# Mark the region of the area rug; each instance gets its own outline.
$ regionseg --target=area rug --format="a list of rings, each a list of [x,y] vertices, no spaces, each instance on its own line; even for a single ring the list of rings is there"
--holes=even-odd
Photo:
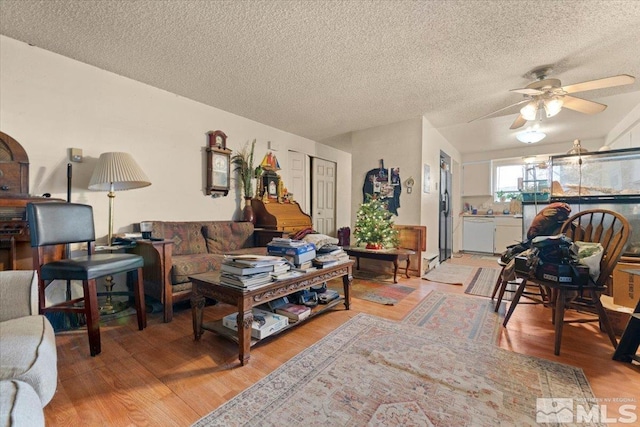
[[[578,368],[504,350],[494,346],[466,340],[365,314],[359,314],[343,325],[281,366],[272,373],[195,423],[195,427],[214,426],[275,426],[296,425],[327,426],[492,426],[501,425],[536,426],[536,398],[571,398],[590,402],[594,397],[583,371]]]
[[[464,293],[486,297],[491,297],[492,293],[501,270],[494,268],[478,268],[470,282],[466,288]],[[512,292],[505,292],[503,299],[504,300],[510,301],[512,296]]]
[[[415,290],[414,288],[407,286],[400,285],[392,283],[374,281],[354,278],[351,287],[351,295],[352,297],[369,301],[385,305],[394,305]],[[328,282],[328,287],[337,291],[342,294],[343,292],[343,284],[342,279],[336,279]]]
[[[494,312],[494,303],[486,298],[432,291],[404,318],[401,322],[427,329],[459,339],[465,339],[483,343],[496,345],[501,331],[505,310],[505,302],[502,303],[498,313]]]
[[[426,280],[449,284],[462,285],[468,283],[473,276],[472,275],[477,267],[455,264],[444,262],[428,272],[422,278]]]

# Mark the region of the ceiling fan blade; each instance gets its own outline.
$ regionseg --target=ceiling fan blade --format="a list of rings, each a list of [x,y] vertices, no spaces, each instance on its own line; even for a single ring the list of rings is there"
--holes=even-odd
[[[588,100],[567,95],[563,96],[563,108],[567,108],[581,113],[590,114],[595,114],[604,111],[607,107],[607,105]]]
[[[528,99],[526,99],[499,109],[485,115],[474,119],[468,122],[469,123],[486,118],[500,112],[519,105],[530,102],[532,100]]]
[[[521,127],[525,125],[527,121],[522,115],[523,114],[519,114],[518,116],[510,127],[510,129],[516,129]]]
[[[509,91],[511,92],[532,96],[540,95],[544,94],[544,92],[536,89],[528,88],[523,88],[519,89],[513,89]]]
[[[631,84],[635,82],[635,77],[625,74],[614,76],[600,79],[583,82],[565,86],[560,89],[567,93],[573,93],[592,90]]]

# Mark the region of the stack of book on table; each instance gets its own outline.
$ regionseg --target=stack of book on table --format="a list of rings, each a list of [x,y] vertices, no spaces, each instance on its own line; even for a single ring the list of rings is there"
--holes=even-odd
[[[274,238],[271,242],[267,244],[267,250],[269,255],[278,256],[282,256],[288,260],[297,268],[304,264],[313,260],[316,256],[316,249],[314,244],[299,240],[283,238]]]
[[[221,266],[220,282],[225,285],[251,289],[258,288],[273,281],[273,274],[281,274],[288,271],[290,267],[287,261],[281,257],[277,256],[243,255],[226,256]]]
[[[313,265],[319,268],[324,268],[332,266],[343,262],[349,260],[349,256],[340,246],[332,245],[325,245],[318,249],[316,258],[312,261]]]

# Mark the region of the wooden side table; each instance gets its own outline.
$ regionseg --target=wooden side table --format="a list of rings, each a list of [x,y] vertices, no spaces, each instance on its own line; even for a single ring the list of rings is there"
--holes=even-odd
[[[405,278],[410,278],[408,272],[410,264],[410,255],[414,255],[416,252],[412,250],[399,248],[375,250],[357,247],[344,247],[343,250],[350,256],[356,257],[356,268],[360,270],[360,257],[393,262],[394,268],[394,274],[393,279],[394,283],[397,283],[398,262],[406,259]]]
[[[173,316],[173,304],[180,300],[186,299],[190,296],[188,292],[184,298],[174,297],[171,282],[171,260],[174,241],[170,240],[137,240],[136,245],[127,251],[131,253],[143,256],[144,260],[143,274],[145,291],[146,294],[160,301],[163,307],[163,321],[166,323],[171,321]]]

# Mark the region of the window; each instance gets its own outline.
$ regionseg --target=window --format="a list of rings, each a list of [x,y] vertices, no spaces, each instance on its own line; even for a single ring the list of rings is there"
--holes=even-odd
[[[507,159],[493,162],[494,184],[494,201],[499,201],[503,197],[508,200],[520,195],[521,191],[526,192],[539,192],[548,191],[548,170],[544,161],[539,163],[525,163],[523,159]]]

